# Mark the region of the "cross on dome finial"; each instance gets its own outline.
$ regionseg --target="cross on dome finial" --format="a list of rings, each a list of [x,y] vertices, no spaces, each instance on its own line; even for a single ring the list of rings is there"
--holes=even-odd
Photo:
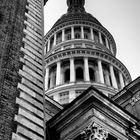
[[[85,4],[85,0],[67,0],[68,9],[68,13],[74,13],[81,12],[85,12],[84,6]]]

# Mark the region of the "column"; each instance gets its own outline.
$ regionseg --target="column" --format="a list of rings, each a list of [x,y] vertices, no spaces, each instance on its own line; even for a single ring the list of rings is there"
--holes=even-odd
[[[91,40],[94,40],[94,37],[93,30],[94,29],[90,28],[91,36]]]
[[[81,26],[81,38],[84,39],[84,28],[85,27]]]
[[[74,58],[70,58],[70,82],[75,82],[75,69],[74,62]]]
[[[84,79],[86,82],[90,81],[89,71],[88,58],[84,58]]]
[[[119,77],[121,88],[121,89],[125,86],[124,83],[123,76],[121,72],[119,72]]]
[[[103,72],[102,64],[101,60],[98,60],[98,66],[99,74],[100,82],[103,83],[104,83],[104,79]]]
[[[108,40],[109,39],[105,38],[106,42],[106,46],[109,50],[109,45]]]
[[[118,88],[115,76],[113,67],[114,66],[110,65],[110,69],[111,79],[113,87],[117,89]]]
[[[112,44],[110,44],[110,49],[112,53],[113,54],[114,54]]]
[[[65,41],[65,30],[63,28],[62,33],[62,42]]]
[[[59,85],[60,85],[61,77],[60,79],[61,73],[61,62],[60,61],[58,62],[57,63],[56,76],[56,86]]]
[[[51,71],[50,78],[50,88],[51,88],[55,85],[53,83],[55,82],[53,81],[54,79],[53,80],[54,75],[53,77],[54,73],[52,72]]]
[[[48,39],[48,41],[47,52],[50,50],[50,39]]]
[[[71,30],[71,38],[74,39],[74,27],[72,25]]]
[[[48,88],[49,75],[49,69],[50,68],[46,67],[45,76],[45,90],[49,89]]]
[[[56,44],[56,34],[54,34],[54,39],[53,46],[57,45]]]
[[[99,34],[99,39],[101,44],[103,44],[101,33],[102,32],[98,32]]]

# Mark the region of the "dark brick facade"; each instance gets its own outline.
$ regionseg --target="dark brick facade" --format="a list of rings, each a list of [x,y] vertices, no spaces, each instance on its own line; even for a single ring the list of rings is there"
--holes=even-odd
[[[23,31],[24,25],[23,20],[24,22],[25,15],[24,17],[25,12],[26,0],[0,0],[0,140],[10,140],[11,138],[12,132],[15,131],[16,127],[15,123],[13,122],[14,120],[14,116],[17,112],[17,108],[18,108],[15,103],[19,92],[17,88],[18,83],[21,79],[18,74],[19,69],[23,67],[19,61],[20,56],[22,55],[20,51],[20,47],[22,46]]]

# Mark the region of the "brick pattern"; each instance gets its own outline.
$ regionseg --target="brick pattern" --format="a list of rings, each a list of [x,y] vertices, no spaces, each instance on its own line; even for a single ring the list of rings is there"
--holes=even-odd
[[[24,25],[23,22],[25,17],[24,15],[26,3],[26,0],[1,0],[0,3],[0,140],[11,140],[12,132],[16,130],[16,126],[14,122],[14,114],[16,114],[19,107],[15,104],[16,98],[19,94],[17,87],[18,82],[20,82],[21,78],[18,74],[19,69],[23,66],[19,62],[19,57],[22,57],[22,53],[20,52],[20,48],[22,44],[23,33],[22,33]]]

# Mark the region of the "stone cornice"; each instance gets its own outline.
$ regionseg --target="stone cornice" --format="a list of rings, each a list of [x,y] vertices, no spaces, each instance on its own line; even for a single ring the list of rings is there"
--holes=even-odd
[[[110,64],[111,64],[120,70],[124,75],[128,82],[131,82],[131,78],[130,74],[127,69],[118,59],[111,55],[105,52],[100,51],[102,50],[89,49],[85,48],[85,49],[83,48],[79,48],[81,49],[69,49],[62,51],[61,51],[58,53],[56,53],[47,57],[45,61],[46,63],[46,65],[50,65],[57,62],[57,61],[65,59],[68,59],[72,57],[90,57],[103,60],[104,61],[109,63]]]
[[[46,93],[49,97],[50,96],[54,93],[58,92],[62,91],[60,92],[65,91],[69,91],[71,89],[80,90],[84,90],[91,86],[92,85],[97,88],[101,90],[101,91],[103,90],[109,92],[107,93],[112,93],[112,95],[117,93],[119,91],[110,86],[105,85],[101,83],[93,82],[86,83],[83,81],[84,82],[81,82],[77,83],[79,82],[75,83],[69,83],[64,85],[60,85],[50,89],[46,91]]]
[[[87,25],[94,28],[95,29],[101,32],[108,38],[112,45],[115,56],[116,54],[116,45],[115,41],[113,37],[105,27],[99,25],[88,21],[79,20],[77,21],[73,21],[61,24],[62,25],[57,26],[54,28],[53,28],[45,35],[44,40],[46,43],[47,41],[47,39],[51,37],[55,32],[59,32],[58,31],[63,29],[64,28],[65,28],[76,25]]]

